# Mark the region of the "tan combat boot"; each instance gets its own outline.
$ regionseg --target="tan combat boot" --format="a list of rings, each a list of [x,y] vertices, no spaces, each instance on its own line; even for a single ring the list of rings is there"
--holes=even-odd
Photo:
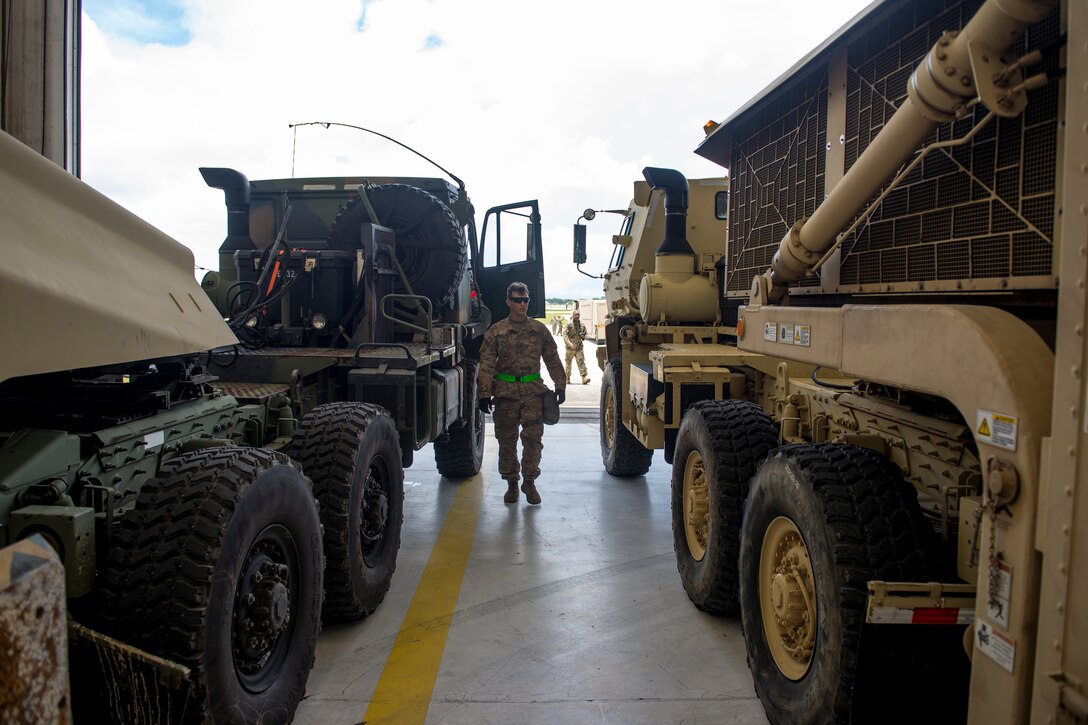
[[[587,385],[591,382],[589,377],[583,377],[582,384]]]
[[[521,485],[521,490],[526,494],[527,502],[532,505],[539,505],[541,502],[541,498],[537,490],[533,481],[526,481]]]
[[[504,502],[509,504],[516,503],[519,499],[518,484],[516,480],[514,481],[508,481],[508,489],[504,496]]]

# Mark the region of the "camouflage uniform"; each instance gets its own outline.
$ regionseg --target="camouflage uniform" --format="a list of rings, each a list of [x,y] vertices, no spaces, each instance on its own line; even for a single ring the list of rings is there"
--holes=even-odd
[[[539,374],[542,357],[558,391],[566,389],[562,366],[554,339],[541,321],[530,318],[520,323],[505,319],[492,326],[485,335],[481,349],[478,382],[480,398],[493,397],[495,404],[493,415],[495,435],[499,445],[499,470],[501,477],[511,483],[517,481],[520,473],[525,482],[533,482],[539,476],[543,434],[542,395],[551,394],[541,378],[528,382],[512,382],[496,379],[497,374],[520,377]],[[520,466],[517,457],[517,443],[519,427],[522,446],[522,458]]]
[[[576,360],[584,383],[588,383],[589,378],[584,357],[583,344],[583,338],[587,333],[587,329],[580,321],[572,318],[563,333],[563,337],[566,345],[565,374],[565,380],[569,382],[572,366],[572,358]]]

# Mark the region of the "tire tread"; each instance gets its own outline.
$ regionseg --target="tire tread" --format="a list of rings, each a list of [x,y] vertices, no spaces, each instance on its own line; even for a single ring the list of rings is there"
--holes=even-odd
[[[602,457],[605,469],[611,475],[618,477],[634,477],[646,474],[651,467],[654,451],[643,446],[622,424],[621,408],[622,404],[620,382],[622,378],[621,360],[610,360],[606,366],[604,379],[602,383],[601,403],[599,407],[601,419],[600,424]],[[608,447],[605,437],[604,416],[606,410],[604,404],[607,386],[612,388],[614,400],[616,440],[612,450]]]

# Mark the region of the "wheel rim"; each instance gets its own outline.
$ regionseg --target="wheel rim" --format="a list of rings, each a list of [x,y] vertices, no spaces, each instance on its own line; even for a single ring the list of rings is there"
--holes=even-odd
[[[811,663],[817,628],[817,617],[814,580],[809,554],[802,536],[793,521],[785,517],[777,517],[766,529],[760,554],[759,577],[759,593],[764,631],[772,656],[783,675],[792,680],[800,680],[808,671]]]
[[[278,524],[264,528],[252,544],[243,564],[235,597],[232,644],[235,671],[241,684],[254,694],[264,691],[275,681],[288,652],[294,628],[291,614],[299,607],[299,558],[293,537],[287,529]]]
[[[709,502],[708,487],[704,463],[701,454],[697,451],[692,451],[687,458],[684,471],[682,501],[685,535],[689,552],[694,560],[701,562],[706,553],[709,534]]]
[[[361,546],[364,562],[370,567],[375,566],[380,560],[383,550],[389,510],[388,474],[383,462],[376,459],[369,468],[364,486],[362,501],[363,510],[360,519]]]
[[[610,386],[606,386],[604,393],[605,399],[605,403],[603,407],[604,413],[604,417],[603,426],[606,445],[610,451],[615,447],[616,426],[615,417],[615,413],[616,407],[615,402],[614,389]]]

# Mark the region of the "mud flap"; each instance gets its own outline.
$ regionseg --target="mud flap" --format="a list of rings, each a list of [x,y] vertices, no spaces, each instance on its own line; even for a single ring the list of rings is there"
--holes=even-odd
[[[171,724],[183,722],[191,685],[189,668],[153,655],[69,620],[68,635],[72,677],[70,685],[75,713],[98,713],[103,720],[113,722],[151,723]]]

